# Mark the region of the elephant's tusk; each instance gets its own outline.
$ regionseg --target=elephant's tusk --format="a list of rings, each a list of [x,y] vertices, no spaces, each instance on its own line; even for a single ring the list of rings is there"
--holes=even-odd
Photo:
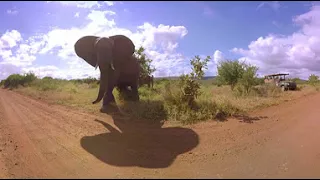
[[[114,71],[115,69],[113,63],[111,63],[111,67]]]
[[[95,68],[95,71],[99,65],[98,66],[99,54],[97,52],[97,60]]]

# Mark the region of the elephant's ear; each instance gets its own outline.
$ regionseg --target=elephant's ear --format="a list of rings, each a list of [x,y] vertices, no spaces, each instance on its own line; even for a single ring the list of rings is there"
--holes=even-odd
[[[79,57],[83,59],[89,64],[94,67],[95,67],[97,63],[97,59],[96,52],[94,46],[94,45],[96,41],[99,37],[95,36],[86,36],[82,37],[74,44],[75,52],[77,55]]]
[[[133,55],[135,51],[135,46],[131,39],[126,36],[122,35],[116,35],[108,37],[114,41],[114,45],[113,50],[114,54],[117,58],[118,59],[117,61],[127,60],[127,58]]]

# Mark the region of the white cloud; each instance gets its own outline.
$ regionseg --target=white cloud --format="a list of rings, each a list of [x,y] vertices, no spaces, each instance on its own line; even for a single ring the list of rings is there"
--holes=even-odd
[[[34,49],[34,48],[29,45],[23,44],[17,45],[23,40],[20,33],[16,30],[11,30],[13,31],[8,31],[0,37],[0,59],[2,59],[2,61],[0,61],[0,65],[3,66],[6,64],[8,64],[20,67],[21,66],[25,66],[33,64],[31,63],[37,58],[33,55]],[[17,50],[13,54],[12,50],[13,48],[17,48]]]
[[[35,73],[35,75],[41,78],[45,77],[46,76],[51,76],[56,75],[55,73],[60,69],[55,66],[50,65],[50,66],[33,67],[22,68],[22,72],[25,73],[31,72]]]
[[[15,47],[19,41],[20,42],[22,39],[21,34],[16,30],[11,30],[13,31],[8,31],[0,37],[0,49],[9,48]]]
[[[182,65],[185,60],[181,54],[175,53],[175,50],[178,46],[177,41],[182,38],[187,34],[186,28],[182,26],[169,26],[161,24],[156,27],[149,23],[145,23],[137,28],[137,32],[133,32],[127,29],[116,27],[114,20],[110,20],[106,15],[112,16],[116,13],[109,11],[92,11],[87,17],[91,22],[82,28],[60,29],[55,29],[47,33],[43,40],[46,45],[39,53],[45,54],[54,49],[57,49],[57,55],[61,58],[67,60],[71,69],[80,69],[87,68],[86,71],[78,71],[80,72],[73,71],[77,74],[77,77],[81,77],[81,74],[87,74],[90,67],[86,62],[77,57],[74,52],[74,43],[81,37],[89,34],[101,36],[109,36],[117,34],[121,34],[126,35],[133,40],[137,48],[141,46],[141,45],[146,48],[146,52],[150,58],[154,59],[154,65],[158,70],[157,74],[174,74],[176,75],[185,69]],[[170,67],[179,67],[171,72]],[[98,73],[90,73],[93,75],[98,76]]]
[[[101,1],[103,2],[99,1],[47,1],[47,3],[54,2],[59,3],[66,6],[72,6],[80,8],[88,8],[86,9],[95,8],[93,7],[99,8],[104,4],[108,6],[113,6],[115,3],[111,1]]]
[[[8,32],[3,36],[6,41],[0,41],[0,46],[12,47],[14,46],[17,48],[14,53],[9,50],[0,52],[3,61],[0,63],[8,65],[14,65],[21,68],[22,72],[34,71],[39,77],[50,76],[61,78],[82,78],[90,76],[98,77],[100,72],[75,55],[74,48],[74,43],[81,37],[86,35],[109,36],[118,34],[122,34],[131,38],[135,44],[137,48],[141,46],[145,47],[147,55],[154,60],[153,64],[157,69],[156,76],[175,76],[189,71],[189,59],[187,59],[181,54],[175,51],[178,46],[178,41],[187,35],[188,31],[184,26],[172,26],[160,24],[156,26],[146,22],[137,27],[136,31],[129,30],[125,28],[118,27],[113,17],[116,13],[112,11],[103,11],[91,10],[90,13],[82,18],[89,20],[86,26],[69,28],[70,29],[55,28],[43,35],[31,37],[23,41],[22,37],[18,31],[12,31]],[[51,53],[56,54],[58,58],[65,61],[68,67],[58,68],[54,66],[31,66],[38,55],[44,56]],[[63,2],[67,5],[80,6],[79,3],[67,2]],[[82,7],[94,6],[93,4],[87,5],[81,4]]]
[[[234,48],[232,51],[241,55],[249,62],[258,66],[259,66],[261,73],[289,72],[293,76],[301,76],[301,78],[307,78],[312,73],[319,74],[320,68],[320,6],[317,5],[312,7],[310,11],[306,13],[293,18],[293,22],[301,28],[296,32],[288,36],[278,35],[271,34],[265,37],[260,37],[255,41],[253,41],[249,44],[248,49]]]
[[[74,17],[79,17],[80,15],[80,13],[78,12],[76,13],[75,13]]]
[[[217,64],[223,60],[225,59],[222,52],[218,50],[216,50],[213,55],[213,61],[216,65]]]
[[[279,2],[280,1],[272,1],[268,2],[263,2],[258,5],[256,9],[257,10],[258,10],[263,7],[266,6],[268,6],[274,10],[277,11],[281,6]]]
[[[110,1],[105,1],[103,2],[109,6],[113,6],[114,4],[114,2]]]
[[[57,3],[60,3],[67,6],[75,6],[79,8],[92,8],[96,6],[96,7],[100,8],[101,6],[98,1],[57,1]]]
[[[13,9],[9,9],[8,11],[7,9],[7,14],[11,15],[15,15],[18,14],[18,11]]]

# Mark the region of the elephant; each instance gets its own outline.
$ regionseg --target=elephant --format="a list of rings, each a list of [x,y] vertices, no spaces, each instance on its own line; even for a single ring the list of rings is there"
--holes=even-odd
[[[145,84],[149,85],[148,86],[149,89],[151,85],[152,90],[153,88],[154,79],[153,75],[149,76],[151,75],[147,75],[145,76],[140,76],[139,81],[139,85],[140,87]]]
[[[115,99],[112,92],[114,87],[118,87],[122,92],[128,92],[128,87],[131,86],[132,100],[135,101],[139,101],[138,86],[139,77],[140,71],[140,65],[137,58],[134,56],[135,46],[133,42],[127,37],[123,35],[116,35],[107,37],[90,36],[86,36],[82,37],[75,43],[74,47],[76,55],[86,61],[87,63],[96,68],[99,67],[100,71],[100,76],[99,91],[96,100],[91,103],[95,104],[99,102],[103,99],[103,104],[101,110],[106,110],[107,106],[111,103],[115,103]]]

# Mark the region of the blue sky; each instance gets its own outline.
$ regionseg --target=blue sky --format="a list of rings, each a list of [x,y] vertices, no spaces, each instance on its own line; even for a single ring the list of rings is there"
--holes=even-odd
[[[144,45],[147,55],[154,60],[153,64],[157,69],[154,76],[173,76],[182,74],[190,71],[189,61],[192,56],[199,55],[212,57],[206,75],[216,75],[216,64],[223,59],[237,59],[244,60],[259,67],[259,74],[286,72],[304,78],[313,73],[317,74],[320,69],[320,59],[316,56],[320,53],[319,24],[320,9],[316,3],[308,2],[258,2],[202,2],[198,1],[178,2],[113,2],[107,1],[67,2],[27,2],[1,2],[0,11],[0,79],[4,79],[12,73],[21,73],[32,71],[41,77],[46,76],[51,76],[63,78],[81,78],[89,76],[98,76],[99,72],[74,55],[73,46],[76,40],[85,35],[94,35],[107,36],[117,34],[124,34],[131,38],[137,46]]]

